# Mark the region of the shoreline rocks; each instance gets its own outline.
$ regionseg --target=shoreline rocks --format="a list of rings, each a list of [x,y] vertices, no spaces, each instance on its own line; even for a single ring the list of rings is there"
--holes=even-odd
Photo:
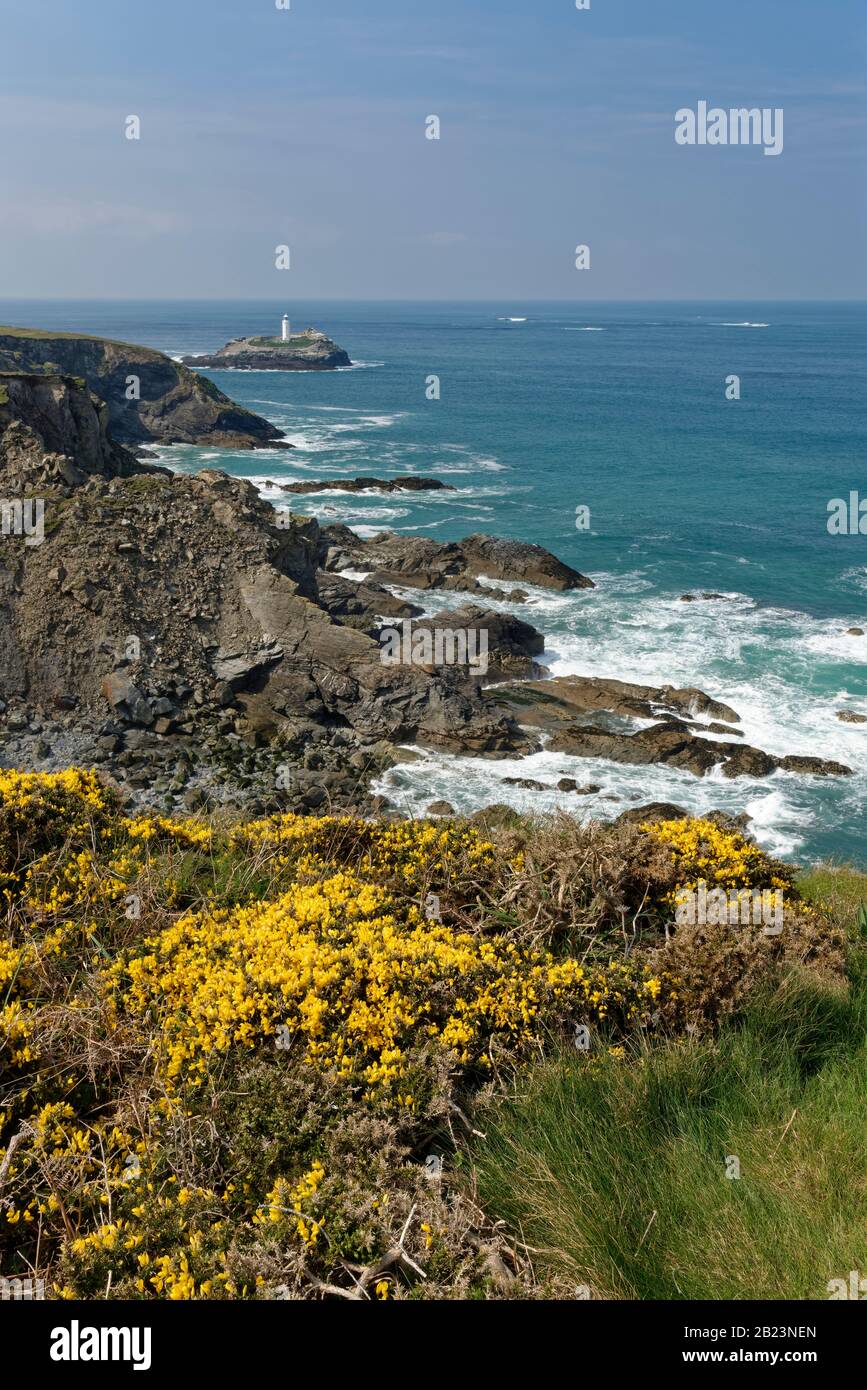
[[[324,527],[329,546],[325,567],[339,572],[344,569],[361,569],[372,571],[377,581],[395,586],[424,589],[468,589],[472,592],[487,592],[478,579],[519,581],[560,592],[595,588],[592,580],[562,562],[540,546],[479,534],[470,535],[458,542],[442,543],[423,537],[385,531],[365,541],[345,526]]]
[[[743,776],[763,778],[778,770],[825,777],[852,775],[852,769],[842,764],[811,757],[792,756],[776,757],[748,745],[717,742],[696,736],[683,722],[668,721],[631,733],[616,733],[598,726],[569,726],[554,734],[547,746],[550,750],[585,758],[602,758],[610,761],[635,765],[659,764],[688,771],[703,777],[718,767],[727,780]]]
[[[456,490],[453,486],[432,478],[413,475],[405,475],[389,480],[385,480],[374,477],[357,477],[353,479],[336,479],[321,481],[302,481],[279,485],[282,491],[292,494],[314,494],[326,491],[334,491],[350,493],[363,493],[369,491],[378,491],[387,493]]]
[[[693,723],[701,714],[723,724],[694,725],[709,731],[739,732],[724,726],[740,722],[736,711],[697,688],[653,687],[596,677],[565,676],[543,681],[530,681],[498,690],[493,698],[523,723],[542,728],[554,728],[575,718],[576,713],[604,712],[626,719],[655,719],[670,715]]]
[[[765,777],[777,770],[820,776],[850,776],[853,770],[838,762],[794,755],[775,757],[746,744],[714,741],[702,735],[716,733],[743,738],[742,730],[727,727],[740,721],[735,710],[696,688],[650,687],[593,677],[569,676],[502,686],[487,694],[491,704],[526,728],[538,729],[551,735],[546,747],[552,751],[634,765],[660,764],[686,770],[701,777],[719,766],[727,779],[742,776]],[[642,728],[636,726],[639,720],[659,721]],[[698,722],[701,715],[711,722]]]
[[[519,582],[560,593],[593,588],[592,581],[537,545],[477,534],[449,543],[387,531],[365,542],[346,526],[321,527],[314,518],[274,511],[251,483],[212,469],[188,476],[144,464],[117,438],[111,402],[91,390],[85,375],[15,369],[0,375],[0,483],[8,495],[25,497],[37,489],[45,505],[44,535],[33,548],[11,535],[0,548],[0,764],[49,770],[78,761],[102,767],[141,805],[304,809],[315,814],[355,805],[383,809],[367,790],[370,779],[402,759],[402,744],[497,760],[550,750],[623,763],[664,765],[702,775],[721,765],[724,777],[766,776],[777,769],[801,775],[848,775],[844,765],[804,756],[774,757],[743,743],[735,709],[696,688],[655,687],[581,676],[542,680],[543,633],[490,602],[526,600],[526,590],[496,586]],[[446,657],[419,667],[413,656],[387,665],[380,640],[383,623],[399,621],[443,650],[450,633],[484,637],[486,669]],[[81,365],[97,378],[155,359],[160,373],[168,358],[96,339],[32,335],[42,353],[87,343]],[[430,616],[393,588],[458,593],[481,599]],[[599,787],[562,777],[558,791],[597,795]],[[225,399],[214,387],[209,406],[219,412]],[[159,412],[159,396],[143,394],[149,409]],[[147,411],[135,417],[133,430],[146,428]],[[9,334],[0,333],[0,353],[9,352]],[[519,777],[528,790],[544,784]]]

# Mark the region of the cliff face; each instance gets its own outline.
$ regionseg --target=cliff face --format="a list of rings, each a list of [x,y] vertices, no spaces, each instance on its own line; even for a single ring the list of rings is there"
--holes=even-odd
[[[0,328],[0,371],[19,373],[45,372],[83,378],[89,388],[106,403],[111,433],[122,443],[132,445],[148,443],[186,443],[229,448],[285,447],[279,431],[268,421],[238,405],[205,378],[155,350],[110,340],[73,334],[54,334],[28,329]]]
[[[91,393],[82,379],[51,373],[0,372],[0,483],[12,496],[40,487],[76,487],[89,476],[111,479],[149,470],[138,464],[133,454],[114,440],[109,432],[109,406]]]
[[[484,752],[507,751],[526,742],[502,715],[489,716],[477,691],[414,668],[393,670],[383,665],[376,637],[336,619],[354,585],[321,571],[327,543],[314,519],[278,517],[250,483],[210,471],[191,477],[158,471],[152,477],[97,480],[46,501],[45,544],[28,551],[15,541],[0,552],[0,700],[26,697],[44,708],[62,692],[81,707],[107,711],[109,706],[149,727],[155,715],[176,710],[178,686],[202,691],[201,706],[241,708],[248,728],[270,736],[290,719],[348,726],[369,739],[418,737],[433,745]],[[393,601],[387,593],[370,592],[369,608],[380,611]],[[129,637],[137,639],[135,658],[125,655]]]

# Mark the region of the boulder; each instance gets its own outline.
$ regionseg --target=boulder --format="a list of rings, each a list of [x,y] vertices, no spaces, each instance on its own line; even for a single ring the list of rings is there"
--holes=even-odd
[[[852,775],[853,770],[846,765],[833,761],[828,761],[809,756],[788,755],[777,760],[777,766],[782,770],[800,774],[820,776],[845,776]]]
[[[523,676],[536,676],[541,669],[534,658],[544,651],[545,637],[531,625],[510,614],[484,608],[478,605],[468,604],[459,608],[446,610],[412,623],[411,633],[428,630],[435,636],[439,633],[444,655],[455,648],[456,642],[443,640],[443,634],[465,634],[468,650],[480,655],[484,652],[484,663],[480,663],[477,670],[471,663],[447,668],[434,664],[434,669],[448,669],[460,679],[473,679],[485,684]],[[469,633],[475,634],[474,645],[470,645]]]
[[[143,693],[132,681],[128,674],[122,671],[111,672],[104,678],[101,684],[102,693],[115,712],[125,721],[146,726],[150,726],[154,721],[154,714],[151,705]]]
[[[630,809],[621,813],[616,819],[616,824],[635,824],[683,820],[689,817],[689,811],[677,804],[660,802],[654,802]]]
[[[277,642],[265,642],[254,648],[227,650],[219,646],[212,659],[212,669],[217,681],[226,684],[235,692],[245,689],[250,683],[252,677],[281,660],[284,652]]]

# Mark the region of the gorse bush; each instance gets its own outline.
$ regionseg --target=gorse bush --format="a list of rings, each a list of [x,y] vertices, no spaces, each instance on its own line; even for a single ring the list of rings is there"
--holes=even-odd
[[[526,1261],[462,1191],[460,1176],[473,1111],[531,1061],[562,1045],[580,1023],[605,1050],[731,1011],[790,959],[789,941],[752,937],[699,981],[690,958],[669,935],[671,893],[696,867],[763,887],[783,872],[742,836],[699,822],[641,828],[583,827],[565,818],[484,834],[467,823],[395,823],[282,815],[237,825],[125,815],[115,797],[90,773],[0,774],[0,891],[5,912],[0,961],[0,1271],[48,1275],[56,1296],[197,1298],[303,1296],[367,1298],[469,1296],[521,1290]],[[837,960],[834,931],[820,912],[812,912],[810,951],[831,972]],[[795,957],[804,959],[803,906],[787,876]]]

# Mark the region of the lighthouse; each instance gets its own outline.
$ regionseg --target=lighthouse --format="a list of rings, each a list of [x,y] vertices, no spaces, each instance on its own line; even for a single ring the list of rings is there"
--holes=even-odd
[[[284,314],[282,320],[282,339],[284,342],[289,340],[290,335],[290,322],[288,314]]]

